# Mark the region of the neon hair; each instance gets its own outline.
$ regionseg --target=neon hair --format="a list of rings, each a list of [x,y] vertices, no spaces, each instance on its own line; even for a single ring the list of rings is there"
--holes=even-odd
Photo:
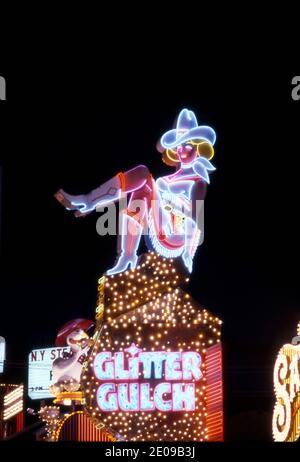
[[[211,160],[214,156],[214,149],[212,145],[212,144],[207,141],[201,140],[192,140],[185,143],[189,143],[197,147],[197,156],[200,157],[200,156],[204,157],[209,160]],[[162,159],[164,163],[170,166],[177,166],[180,162],[180,160],[177,154],[177,151],[173,149],[167,149],[163,152],[162,157]]]

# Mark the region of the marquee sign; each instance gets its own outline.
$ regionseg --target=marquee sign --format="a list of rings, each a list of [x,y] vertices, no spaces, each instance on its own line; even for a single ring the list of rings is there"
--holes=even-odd
[[[276,402],[273,415],[273,436],[275,441],[282,442],[286,441],[291,442],[296,441],[300,436],[300,322],[298,328],[298,336],[293,339],[291,344],[287,344],[282,347],[279,353],[275,364],[274,373],[274,383],[276,398]]]
[[[28,396],[32,399],[43,399],[52,398],[53,396],[49,390],[49,388],[53,381],[52,372],[52,366],[54,361],[58,358],[62,358],[64,354],[70,352],[70,346],[60,348],[56,347],[37,349],[30,352],[28,359]]]

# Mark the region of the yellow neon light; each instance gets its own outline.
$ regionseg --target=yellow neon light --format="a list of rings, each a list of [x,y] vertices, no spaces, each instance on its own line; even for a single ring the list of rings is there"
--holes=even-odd
[[[55,400],[54,399],[54,404],[58,403],[62,403],[66,401],[67,400],[69,400],[71,405],[72,400],[73,401],[80,401],[81,404],[84,404],[85,400],[84,402],[83,393],[80,391],[76,391],[78,392],[61,392],[57,394]]]
[[[197,156],[200,157],[204,157],[210,160],[214,157],[214,148],[209,142],[201,140],[202,141],[192,140],[188,142],[197,147]],[[166,150],[163,155],[163,159],[165,163],[169,165],[173,165],[181,162],[177,154],[177,151],[173,149],[166,149]]]
[[[278,442],[294,442],[299,438],[300,434],[300,345],[285,344],[281,349],[276,360],[274,371],[274,384],[276,397],[276,401],[274,409],[272,427],[274,440]]]

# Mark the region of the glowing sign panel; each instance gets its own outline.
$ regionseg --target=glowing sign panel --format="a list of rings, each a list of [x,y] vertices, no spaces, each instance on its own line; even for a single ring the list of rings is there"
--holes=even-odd
[[[65,353],[70,353],[70,347],[63,347],[61,348],[53,347],[51,348],[39,349],[33,350],[29,355],[28,374],[28,396],[32,399],[42,399],[51,398],[54,396],[49,392],[49,388],[52,383],[52,365],[55,359],[63,357]]]
[[[296,441],[300,436],[300,342],[297,346],[293,340],[292,344],[287,344],[282,347],[279,353],[275,364],[274,373],[274,384],[276,396],[276,402],[273,415],[273,436],[275,441],[282,442],[286,441],[291,442]],[[300,340],[298,336],[294,338]]]
[[[179,285],[186,283],[186,273],[180,260],[170,260],[150,252],[140,259],[137,269],[117,275],[101,277],[98,288],[99,292],[96,313],[97,324],[92,346],[82,372],[81,381],[86,412],[97,425],[101,425],[118,440],[133,441],[223,441],[222,349],[220,339],[222,321],[198,305]]]
[[[1,335],[0,338],[0,373],[3,373],[4,369],[4,363],[6,355],[6,345],[5,340]]]
[[[21,385],[14,390],[8,393],[4,398],[4,408],[3,419],[4,421],[8,420],[18,414],[18,413],[23,411],[23,401],[24,387],[25,386]]]
[[[199,381],[202,377],[201,365],[202,361],[199,353],[190,351],[186,352],[144,352],[133,344],[124,352],[111,353],[107,351],[98,353],[94,361],[94,375],[100,382],[97,392],[97,402],[99,409],[105,412],[112,412],[120,410],[128,412],[133,411],[150,411],[157,410],[165,412],[174,411],[195,411],[195,381]],[[152,380],[151,384],[145,380]]]

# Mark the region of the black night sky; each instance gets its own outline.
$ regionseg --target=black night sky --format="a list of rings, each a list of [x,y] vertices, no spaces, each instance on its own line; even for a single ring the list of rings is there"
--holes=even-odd
[[[93,318],[97,292],[97,279],[115,261],[116,237],[99,237],[95,229],[97,214],[92,214],[83,219],[76,219],[55,201],[53,195],[60,187],[71,193],[87,192],[115,174],[141,163],[147,165],[155,177],[169,171],[154,147],[158,138],[171,127],[179,110],[184,107],[194,110],[200,122],[213,126],[218,134],[213,163],[218,170],[212,174],[205,207],[205,241],[195,257],[190,289],[194,298],[223,320],[226,421],[226,432],[229,439],[271,439],[271,419],[273,400],[272,372],[277,351],[295,335],[300,315],[299,272],[299,176],[297,165],[300,149],[299,128],[300,102],[291,99],[291,80],[298,70],[287,67],[279,74],[275,60],[271,67],[258,65],[254,59],[228,60],[227,65],[214,69],[209,66],[192,71],[183,66],[169,70],[148,63],[126,62],[102,57],[97,66],[70,64],[63,68],[42,65],[32,72],[7,74],[7,101],[1,104],[2,210],[1,250],[2,258],[0,335],[5,337],[9,345],[7,366],[12,376],[25,377],[27,355],[32,348],[51,346],[61,325],[76,317]]]

